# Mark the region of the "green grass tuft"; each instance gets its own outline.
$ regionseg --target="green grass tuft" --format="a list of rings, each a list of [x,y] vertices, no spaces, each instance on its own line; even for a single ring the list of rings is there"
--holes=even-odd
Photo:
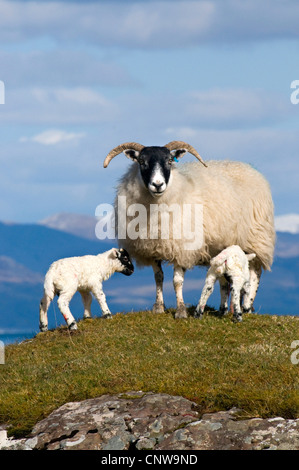
[[[220,318],[214,313],[205,313],[203,321],[192,318],[175,320],[171,309],[164,314],[154,314],[150,311],[114,315],[111,320],[96,318],[79,322],[79,330],[71,334],[65,327],[44,333],[39,333],[34,339],[6,347],[5,353],[6,365],[0,365],[0,422],[10,426],[10,435],[22,436],[30,432],[35,423],[66,402],[77,401],[106,394],[125,393],[133,390],[160,392],[179,395],[196,402],[200,411],[207,412],[229,409],[234,406],[241,409],[240,418],[281,416],[287,418],[299,418],[299,364],[292,364],[291,355],[294,351],[291,347],[292,342],[299,339],[299,318],[288,316],[253,315],[246,314],[242,323],[234,324],[230,317]]]

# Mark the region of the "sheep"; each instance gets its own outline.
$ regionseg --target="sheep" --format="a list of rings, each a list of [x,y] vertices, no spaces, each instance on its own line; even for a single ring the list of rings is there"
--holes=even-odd
[[[256,258],[250,264],[250,289],[246,296],[246,304],[252,309],[262,270],[271,270],[275,240],[273,205],[269,184],[262,175],[249,164],[233,161],[209,161],[207,165],[191,145],[181,141],[173,141],[162,147],[147,147],[134,142],[124,143],[111,150],[106,157],[104,163],[104,169],[117,154],[123,153],[134,162],[122,178],[118,186],[115,202],[116,230],[119,245],[125,248],[140,266],[152,266],[156,284],[156,300],[153,307],[153,312],[164,312],[162,261],[174,265],[173,282],[177,303],[175,318],[184,318],[188,316],[183,297],[183,284],[185,271],[195,266],[208,265],[210,259],[220,253],[227,246],[238,245],[247,253],[256,252]],[[162,217],[171,215],[171,208],[175,205],[183,209],[191,205],[194,221],[197,206],[201,206],[203,210],[202,228],[202,240],[192,249],[186,247],[189,241],[182,233],[180,240],[173,235],[174,228],[181,227],[184,232],[187,220],[184,215],[180,219],[174,215],[175,223],[167,238],[161,235]],[[132,220],[132,207],[138,208],[144,208],[147,225],[147,232],[143,230],[139,237],[132,240],[127,233]],[[187,152],[192,154],[200,161],[177,166],[175,162]],[[154,204],[160,214],[160,219],[155,218],[156,231],[155,236],[151,236],[151,222],[154,218],[155,211],[151,211]],[[125,218],[118,216],[124,205],[126,212]],[[127,232],[123,234],[125,227]]]
[[[48,324],[47,313],[49,306],[55,295],[58,295],[58,306],[67,324],[69,330],[77,330],[77,324],[69,308],[69,304],[72,298],[78,290],[81,295],[84,307],[84,313],[83,318],[91,318],[91,313],[90,308],[92,300],[91,292],[99,302],[102,312],[104,318],[111,318],[111,313],[107,304],[105,295],[102,289],[102,282],[106,280],[115,272],[119,272],[129,276],[133,273],[134,267],[126,250],[113,248],[105,252],[97,255],[88,255],[77,257],[73,257],[60,259],[52,263],[45,277],[44,286],[44,294],[40,304],[40,331],[44,332],[48,330]]]
[[[220,313],[223,315],[228,312],[228,299],[230,290],[232,294],[233,312],[233,321],[240,322],[242,319],[241,294],[249,293],[250,281],[249,262],[256,257],[256,253],[245,254],[241,248],[237,245],[233,245],[221,251],[216,257],[211,259],[205,282],[200,299],[196,308],[194,316],[198,318],[202,317],[206,303],[213,291],[215,283],[218,280],[221,286],[221,298]],[[244,301],[243,309],[247,312],[250,308],[249,299],[247,295],[247,305]]]

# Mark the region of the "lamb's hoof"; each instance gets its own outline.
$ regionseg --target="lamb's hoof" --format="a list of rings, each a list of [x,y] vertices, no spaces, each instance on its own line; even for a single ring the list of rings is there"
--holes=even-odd
[[[194,313],[194,318],[198,319],[202,319],[203,317],[203,312],[201,310],[197,310],[197,308]]]
[[[233,322],[238,323],[242,322],[242,315],[241,313],[237,313],[233,315],[232,320]]]
[[[78,330],[78,327],[76,322],[75,321],[71,323],[68,327],[70,331],[73,331]]]
[[[164,310],[164,305],[165,304],[161,303],[156,302],[153,306],[153,310],[152,308],[153,313],[157,314],[160,313],[164,313],[165,309]]]
[[[228,309],[226,308],[220,308],[219,311],[219,316],[222,317],[228,314]]]
[[[40,332],[47,332],[48,330],[48,326],[42,325],[41,323],[40,328]]]
[[[248,313],[252,314],[255,313],[254,309],[253,307],[245,308],[243,305],[242,307],[242,312],[244,313]]]
[[[103,314],[103,318],[106,319],[111,319],[112,318],[112,314],[110,313],[106,313],[108,314]]]
[[[177,309],[175,313],[175,317],[176,319],[179,318],[188,318],[188,313],[186,308],[185,305],[180,305]]]

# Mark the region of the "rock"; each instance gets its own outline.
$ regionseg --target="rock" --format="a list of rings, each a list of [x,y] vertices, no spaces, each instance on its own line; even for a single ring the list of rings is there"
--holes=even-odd
[[[35,425],[30,436],[17,440],[7,438],[4,429],[0,433],[0,449],[91,450],[251,450],[273,449],[282,450],[288,449],[299,450],[299,419],[285,419],[281,418],[263,419],[256,418],[244,420],[238,420],[239,409],[199,415],[197,404],[179,396],[138,392],[130,392],[128,394],[108,395],[79,402],[67,403],[52,413],[46,418]]]

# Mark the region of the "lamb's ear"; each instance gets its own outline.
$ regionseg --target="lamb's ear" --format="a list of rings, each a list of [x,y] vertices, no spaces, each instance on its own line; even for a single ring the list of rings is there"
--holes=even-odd
[[[110,254],[109,253],[109,258],[115,259],[119,257],[119,253],[118,249],[114,248],[112,248]]]
[[[129,158],[134,161],[137,161],[140,153],[139,151],[132,149],[127,149],[122,152]]]
[[[246,256],[248,260],[249,261],[250,261],[256,257],[256,254],[254,253],[250,254],[246,254]]]
[[[170,152],[174,159],[177,159],[183,157],[184,154],[187,153],[188,150],[184,148],[179,148],[181,149],[177,149],[170,151]]]

